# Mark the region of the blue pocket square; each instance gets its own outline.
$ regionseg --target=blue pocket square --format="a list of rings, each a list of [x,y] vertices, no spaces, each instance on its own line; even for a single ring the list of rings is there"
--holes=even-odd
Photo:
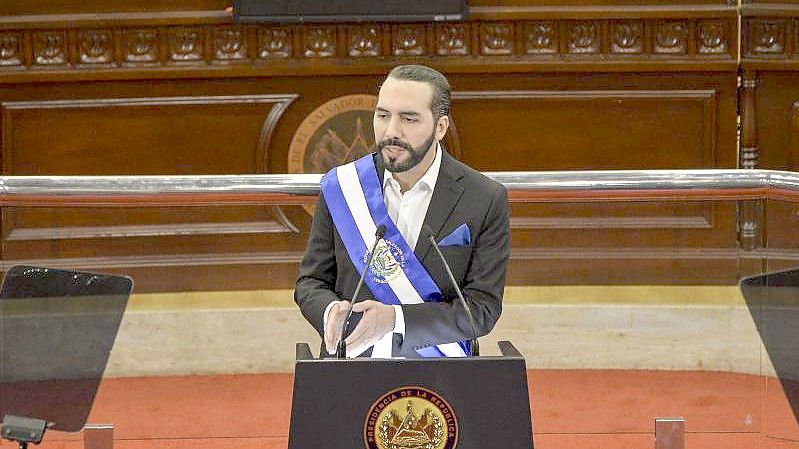
[[[440,246],[465,246],[470,244],[470,231],[469,227],[467,223],[463,223],[458,227],[451,233],[439,241],[438,244]]]

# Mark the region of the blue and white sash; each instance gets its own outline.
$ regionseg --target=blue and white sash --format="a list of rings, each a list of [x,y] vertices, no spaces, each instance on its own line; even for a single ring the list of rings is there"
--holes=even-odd
[[[376,299],[387,305],[416,304],[429,301],[438,302],[442,300],[442,294],[425,268],[418,259],[388,214],[373,157],[369,154],[351,163],[331,169],[321,180],[321,189],[335,226],[341,237],[350,259],[360,275],[366,268],[369,250],[374,243],[377,227],[382,224],[386,226],[385,238],[378,245],[370,268],[365,279],[365,283]],[[441,344],[416,350],[423,357],[465,357],[468,353],[468,346],[466,342]],[[392,339],[390,332],[386,339]]]

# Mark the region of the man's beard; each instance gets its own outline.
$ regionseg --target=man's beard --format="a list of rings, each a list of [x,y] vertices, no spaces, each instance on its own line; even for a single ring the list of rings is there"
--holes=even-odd
[[[381,141],[377,146],[377,150],[382,157],[385,168],[391,172],[396,173],[400,173],[408,171],[420,163],[426,155],[435,140],[435,130],[429,138],[418,147],[414,148],[409,144],[401,140],[392,138]],[[398,157],[386,157],[382,150],[387,146],[394,146],[403,148],[407,152],[408,158],[404,160],[400,161]]]

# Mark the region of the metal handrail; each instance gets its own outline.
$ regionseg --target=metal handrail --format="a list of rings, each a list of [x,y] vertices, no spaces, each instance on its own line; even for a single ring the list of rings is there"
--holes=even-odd
[[[0,206],[140,206],[241,205],[245,204],[282,205],[314,204],[318,194],[320,174],[270,174],[266,175],[117,176],[0,176]],[[729,170],[564,171],[554,172],[485,172],[487,176],[508,187],[510,202],[633,201],[676,201],[768,199],[799,201],[799,173],[785,171],[737,169]]]

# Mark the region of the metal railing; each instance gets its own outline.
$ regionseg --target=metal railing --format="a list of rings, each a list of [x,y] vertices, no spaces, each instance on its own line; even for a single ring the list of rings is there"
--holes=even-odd
[[[0,176],[0,206],[162,206],[270,204],[275,205],[312,204],[318,195],[320,174],[270,174],[266,175],[132,176]],[[537,172],[485,172],[487,176],[508,187],[510,202],[612,201],[770,199],[799,201],[799,173],[785,171],[737,169],[733,170],[672,170]]]

